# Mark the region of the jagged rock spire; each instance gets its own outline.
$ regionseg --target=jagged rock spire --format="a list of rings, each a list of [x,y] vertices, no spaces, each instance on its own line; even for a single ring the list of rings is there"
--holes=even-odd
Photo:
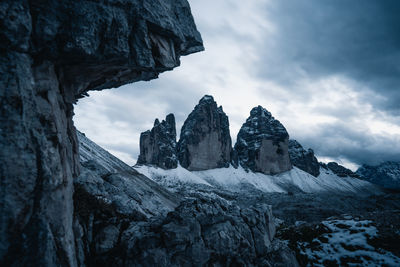
[[[314,155],[314,151],[311,149],[305,150],[300,143],[295,140],[289,140],[289,152],[291,163],[295,166],[304,171],[316,177],[320,174],[320,167],[319,163],[317,159]]]
[[[250,116],[243,125],[240,130],[237,137],[237,141],[235,145],[235,150],[237,154],[240,165],[255,172],[261,172],[267,174],[275,174],[290,170],[292,167],[288,152],[288,142],[289,136],[284,126],[269,113],[266,109],[261,106],[257,106],[250,111]]]
[[[137,164],[148,164],[155,165],[164,169],[171,169],[177,167],[176,148],[176,133],[175,118],[173,114],[168,114],[165,120],[160,123],[158,119],[155,120],[154,125],[152,129],[145,132],[141,133],[140,140],[140,154],[138,158]]]
[[[229,166],[230,160],[230,156],[232,149],[232,145],[229,128],[229,121],[227,116],[223,111],[222,106],[218,107],[212,96],[206,95],[199,101],[199,103],[189,115],[182,128],[180,138],[178,145],[178,156],[180,164],[189,170],[203,170],[215,168],[225,167]]]

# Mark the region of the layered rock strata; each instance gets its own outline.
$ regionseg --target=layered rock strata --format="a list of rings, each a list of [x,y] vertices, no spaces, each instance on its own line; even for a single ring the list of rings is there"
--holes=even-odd
[[[149,1],[125,0],[84,1],[62,0],[26,1],[3,0],[0,4],[0,102],[0,173],[1,177],[0,212],[0,265],[5,266],[77,266],[73,228],[73,179],[79,175],[78,145],[72,119],[73,113],[73,104],[89,90],[99,90],[137,81],[156,78],[160,72],[170,70],[179,65],[180,56],[203,50],[201,36],[197,31],[186,0]]]
[[[160,167],[164,169],[169,169],[176,168],[178,162],[176,154],[176,133],[175,118],[173,114],[167,115],[165,120],[160,123],[158,119],[155,120],[153,128],[151,130],[141,133],[140,140],[140,154],[138,158],[137,164],[149,164],[154,165]]]
[[[230,159],[232,149],[232,145],[229,128],[229,121],[221,106],[218,107],[212,96],[205,95],[199,102],[185,121],[181,130],[180,139],[178,143],[178,157],[181,165],[189,170],[205,170],[214,168],[229,167]]]
[[[320,166],[318,161],[314,154],[314,151],[311,149],[306,150],[302,147],[300,143],[295,140],[289,140],[289,144],[288,148],[290,159],[292,164],[302,170],[316,177],[320,174]]]
[[[243,125],[240,130],[237,137],[237,141],[234,148],[238,156],[238,160],[241,166],[255,172],[261,172],[265,174],[276,174],[290,170],[292,167],[289,156],[288,148],[289,136],[284,126],[270,114],[267,110],[260,106],[251,109],[250,116]]]

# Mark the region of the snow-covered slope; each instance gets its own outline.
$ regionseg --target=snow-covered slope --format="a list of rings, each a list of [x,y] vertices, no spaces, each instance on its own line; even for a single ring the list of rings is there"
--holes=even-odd
[[[84,134],[77,131],[77,135],[79,142],[79,148],[81,168],[81,175],[74,181],[75,187],[75,191],[82,195],[89,195],[94,199],[101,200],[101,202],[112,206],[117,212],[126,216],[140,215],[148,218],[154,215],[167,213],[174,209],[178,204],[180,200],[172,193],[150,179],[139,173],[133,168],[126,164],[86,137]]]
[[[160,184],[172,189],[177,188],[181,185],[196,184],[220,188],[232,191],[239,191],[250,186],[255,189],[265,192],[294,192],[299,191],[308,193],[319,192],[365,193],[372,193],[379,192],[378,188],[370,183],[362,180],[348,177],[338,177],[330,171],[321,168],[321,173],[317,178],[295,167],[291,170],[277,175],[266,175],[261,173],[247,172],[241,167],[235,169],[234,167],[213,169],[204,171],[189,171],[179,166],[175,169],[167,170],[155,167],[142,165],[133,167],[141,173]]]

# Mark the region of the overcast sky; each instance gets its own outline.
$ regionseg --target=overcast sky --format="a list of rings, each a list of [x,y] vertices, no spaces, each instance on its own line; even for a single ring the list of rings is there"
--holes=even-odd
[[[90,93],[90,97],[80,100],[75,110],[75,123],[78,129],[85,132],[87,136],[129,164],[134,165],[139,152],[139,137],[141,132],[151,128],[155,118],[164,119],[169,112],[175,114],[179,131],[185,119],[204,94],[211,94],[229,117],[232,140],[236,142],[236,136],[253,106],[261,105],[271,112],[287,129],[291,138],[296,139],[306,148],[312,147],[320,161],[336,161],[353,169],[362,163],[375,164],[387,160],[400,160],[400,1],[360,0],[264,0],[189,0],[197,26],[203,37],[205,51],[181,58],[181,66],[170,72],[163,73],[157,80],[126,85],[116,89]]]

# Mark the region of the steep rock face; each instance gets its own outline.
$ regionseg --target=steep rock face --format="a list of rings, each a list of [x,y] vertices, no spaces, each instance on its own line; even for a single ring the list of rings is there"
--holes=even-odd
[[[340,177],[348,177],[359,178],[359,175],[339,164],[335,162],[329,162],[328,164],[320,163],[320,166],[326,169],[328,169],[332,171],[335,174]]]
[[[169,169],[176,168],[178,163],[176,153],[176,133],[175,118],[173,114],[170,114],[160,123],[157,118],[154,123],[154,127],[149,131],[141,133],[140,140],[140,154],[138,158],[137,164],[149,164],[154,165],[160,167],[164,169]]]
[[[72,119],[73,113],[73,103],[87,91],[114,87],[131,82],[156,78],[159,73],[179,65],[179,57],[202,49],[201,38],[196,29],[188,4],[185,0],[153,1],[122,0],[88,1],[63,0],[27,1],[4,0],[0,4],[0,102],[0,170],[1,180],[0,209],[2,215],[0,219],[0,265],[73,266],[77,264],[72,226],[73,222],[73,178],[79,175],[78,145]]]
[[[400,162],[387,161],[389,162],[384,162],[376,166],[362,165],[356,172],[361,178],[370,182],[381,186],[385,188],[394,189],[400,189]]]
[[[223,112],[222,107],[218,107],[212,96],[205,95],[199,102],[185,121],[181,130],[180,139],[178,143],[178,156],[180,164],[189,170],[204,170],[229,166],[232,146],[229,128],[229,121],[227,115]]]
[[[292,164],[302,170],[316,177],[320,174],[320,170],[319,172],[320,167],[319,163],[317,159],[314,155],[314,151],[311,149],[306,150],[295,140],[289,140],[289,144],[288,148],[290,159]]]
[[[277,174],[291,169],[292,165],[290,161],[288,149],[289,136],[284,126],[270,114],[267,110],[260,106],[251,109],[250,116],[243,125],[240,130],[237,137],[237,141],[234,148],[237,153],[239,162],[245,169],[249,169],[255,172],[261,172],[267,174]]]

